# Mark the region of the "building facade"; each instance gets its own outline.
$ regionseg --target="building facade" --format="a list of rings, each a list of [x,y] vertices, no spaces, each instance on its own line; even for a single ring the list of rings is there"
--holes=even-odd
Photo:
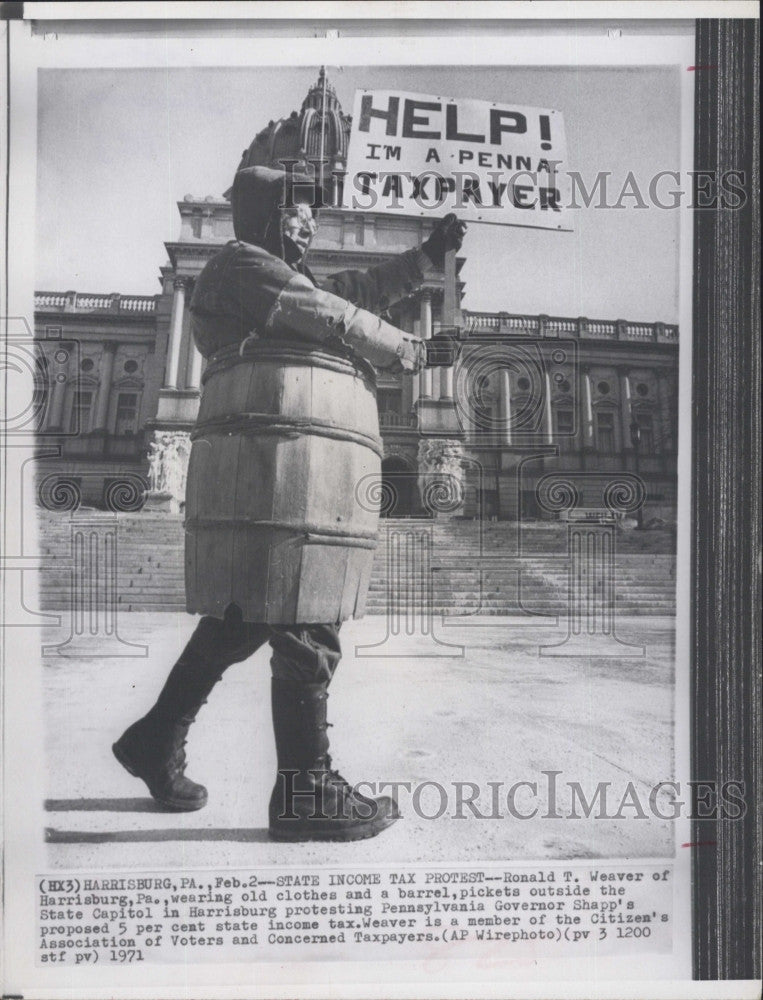
[[[456,320],[462,331],[462,347],[455,365],[410,376],[380,375],[378,385],[380,427],[384,444],[382,513],[393,515],[417,514],[434,509],[425,496],[428,477],[447,471],[459,488],[439,509],[455,516],[535,519],[558,516],[552,489],[562,483],[576,492],[580,507],[601,505],[601,479],[626,472],[641,479],[646,487],[645,516],[674,520],[676,493],[678,328],[670,324],[468,311],[459,309],[468,261],[458,258],[454,294],[437,275],[385,314],[396,326],[425,338]],[[153,297],[44,292],[36,294],[36,334],[49,385],[41,442],[48,432],[60,447],[60,454],[38,459],[40,502],[52,508],[84,504],[115,509],[157,508],[181,511],[190,432],[197,414],[204,364],[191,339],[188,306],[194,282],[206,263],[233,235],[231,208],[226,198],[186,196],[179,204],[179,238],[166,244],[168,260],[160,270],[161,291]],[[323,73],[297,112],[262,129],[244,155],[241,163],[314,169],[325,190],[319,231],[307,259],[317,277],[348,268],[366,269],[424,240],[435,222],[429,218],[344,210],[341,206],[341,171],[346,155],[350,125]]]

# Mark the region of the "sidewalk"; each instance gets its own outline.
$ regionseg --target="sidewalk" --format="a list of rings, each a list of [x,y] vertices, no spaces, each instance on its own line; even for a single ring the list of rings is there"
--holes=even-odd
[[[646,645],[645,657],[539,656],[538,647],[563,641],[564,627],[519,627],[499,618],[452,620],[438,632],[447,642],[464,645],[463,655],[430,655],[455,652],[417,636],[391,656],[370,656],[371,652],[396,652],[390,642],[373,650],[355,650],[384,640],[387,619],[374,616],[342,627],[344,658],[332,685],[329,707],[333,762],[350,781],[430,783],[415,798],[402,788],[398,797],[404,818],[376,839],[347,844],[274,844],[267,837],[267,804],[276,769],[269,707],[269,646],[247,662],[230,668],[190,731],[187,774],[210,788],[209,805],[196,814],[161,812],[138,780],[129,776],[113,759],[110,746],[128,724],[148,709],[195,624],[187,614],[127,613],[118,619],[121,639],[148,645],[148,657],[44,658],[48,776],[46,816],[50,868],[107,870],[335,864],[667,856],[672,853],[672,823],[656,818],[635,820],[632,806],[618,819],[548,818],[548,771],[557,771],[557,812],[570,816],[569,782],[578,782],[590,801],[599,782],[611,782],[608,815],[616,813],[630,780],[646,810],[652,785],[673,778],[673,620],[661,618],[622,619],[616,630],[621,641]],[[517,812],[539,812],[532,820],[511,817],[505,801],[509,788],[518,781],[536,782],[537,795],[525,787],[513,800]],[[457,798],[457,782],[479,784],[474,806],[487,818],[476,818]],[[45,642],[61,642],[67,630],[48,630]]]

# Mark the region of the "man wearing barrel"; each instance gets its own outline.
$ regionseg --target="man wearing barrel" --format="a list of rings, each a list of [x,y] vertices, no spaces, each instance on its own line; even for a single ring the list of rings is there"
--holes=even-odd
[[[269,805],[269,834],[278,841],[353,840],[375,836],[400,817],[394,799],[363,797],[332,768],[326,729],[326,692],[341,655],[339,631],[342,620],[363,614],[378,515],[357,497],[361,481],[380,476],[381,444],[375,400],[375,368],[398,373],[452,361],[441,337],[424,342],[375,316],[421,285],[426,268],[442,268],[446,251],[460,248],[466,226],[450,215],[437,224],[421,248],[410,250],[366,272],[345,271],[327,278],[320,287],[302,260],[316,231],[314,186],[310,180],[259,166],[238,171],[231,194],[235,239],[209,261],[197,281],[190,307],[195,344],[208,361],[189,465],[186,495],[186,610],[204,615],[152,708],[113,745],[116,758],[132,774],[144,780],[155,800],[172,809],[189,812],[207,804],[207,789],[185,776],[185,742],[189,726],[226,668],[249,657],[267,640],[272,648],[272,712],[279,771]]]

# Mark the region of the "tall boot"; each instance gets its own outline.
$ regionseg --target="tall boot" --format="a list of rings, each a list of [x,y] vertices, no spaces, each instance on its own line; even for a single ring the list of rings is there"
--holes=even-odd
[[[129,727],[112,748],[115,757],[130,774],[143,780],[153,798],[160,804],[173,811],[194,811],[204,807],[208,799],[207,789],[201,784],[193,781],[185,775],[186,758],[185,747],[188,730],[193,718],[186,718],[171,722],[160,719],[153,708],[148,714]]]
[[[305,683],[272,678],[272,707],[278,766],[278,774],[269,805],[269,832],[272,839],[280,841],[351,841],[375,836],[399,818],[397,803],[390,797],[369,798],[356,793],[348,782],[332,768],[327,734],[326,707],[328,683]]]
[[[178,811],[193,811],[203,808],[208,799],[207,788],[185,776],[186,756],[184,748],[189,727],[206,701],[212,689],[228,666],[245,658],[265,640],[265,629],[248,630],[239,622],[205,617],[201,621],[182,654],[170,673],[155,705],[145,716],[129,727],[112,748],[116,758],[129,773],[143,780],[155,800],[166,807]]]

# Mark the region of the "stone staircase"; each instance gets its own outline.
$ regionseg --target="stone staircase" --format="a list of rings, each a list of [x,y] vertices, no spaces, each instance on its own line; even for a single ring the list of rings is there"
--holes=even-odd
[[[540,616],[567,613],[570,565],[567,525],[548,522],[520,526],[510,523],[443,520],[389,519],[381,521],[379,546],[375,556],[367,606],[369,615],[431,607],[434,613],[502,615],[526,612]],[[184,609],[183,530],[181,517],[164,514],[110,514],[81,511],[71,515],[40,510],[39,545],[44,567],[40,572],[40,601],[42,610],[68,609],[73,585],[72,527],[85,524],[116,528],[117,596],[123,610],[175,611]],[[617,531],[613,561],[614,599],[618,615],[673,615],[675,610],[675,562],[673,534],[663,531]],[[595,599],[602,602],[602,588],[594,573]],[[423,580],[431,581],[426,595]]]
[[[391,520],[381,522],[380,540],[369,590],[367,609],[369,614],[385,614],[388,609],[416,611],[428,605],[438,614],[472,614],[495,615],[519,614],[554,615],[567,613],[570,584],[568,525],[557,523],[519,525],[503,522]],[[616,532],[612,571],[614,597],[617,613],[631,615],[672,615],[675,611],[675,563],[673,537],[667,532],[625,532]],[[428,563],[431,582],[428,601],[423,599],[423,567]],[[601,583],[593,573],[596,600],[602,601]],[[422,534],[429,540],[422,546]]]

